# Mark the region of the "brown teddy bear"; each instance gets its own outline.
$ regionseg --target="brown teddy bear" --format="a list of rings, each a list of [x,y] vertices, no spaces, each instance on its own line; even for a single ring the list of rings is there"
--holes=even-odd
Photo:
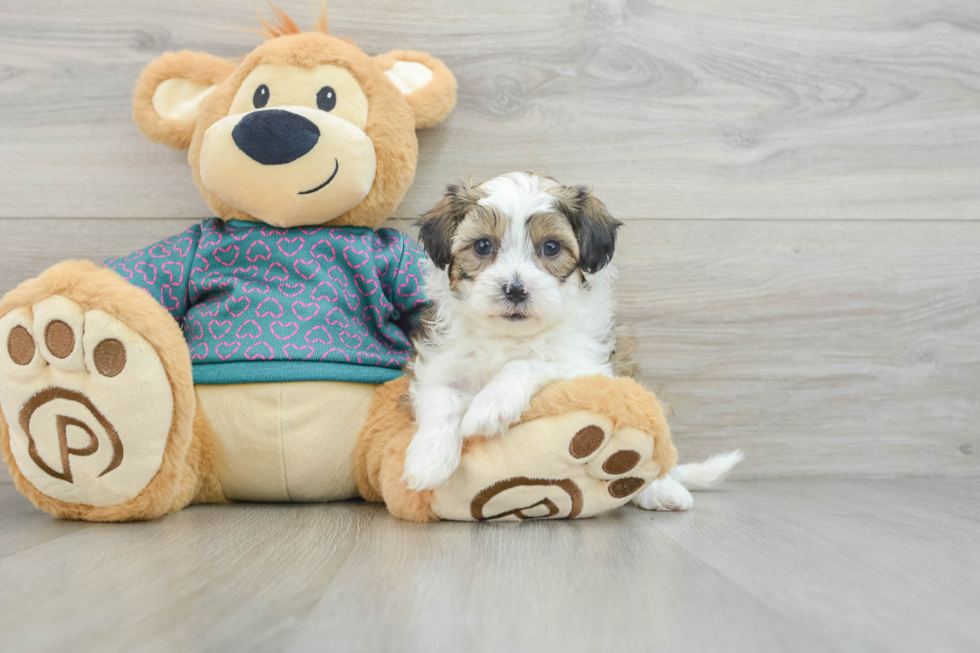
[[[434,491],[411,493],[401,479],[404,453],[415,427],[402,399],[408,382],[400,375],[411,351],[409,336],[425,303],[420,285],[423,254],[410,238],[392,229],[374,229],[394,211],[414,178],[418,149],[415,130],[439,124],[455,106],[457,84],[446,66],[426,53],[395,50],[372,58],[343,38],[328,35],[325,16],[306,34],[278,9],[278,23],[264,23],[265,41],[238,64],[200,52],[167,53],[148,65],[138,82],[134,98],[134,121],[151,140],[185,150],[198,188],[217,217],[129,256],[97,265],[80,261],[64,261],[10,292],[0,302],[0,449],[18,488],[41,509],[60,517],[100,521],[149,520],[193,504],[241,501],[331,501],[357,497],[384,502],[395,515],[413,520],[585,517],[618,507],[673,466],[676,454],[656,398],[629,379],[588,378],[553,384],[538,395],[520,424],[503,437],[469,439],[460,469],[447,485]]]

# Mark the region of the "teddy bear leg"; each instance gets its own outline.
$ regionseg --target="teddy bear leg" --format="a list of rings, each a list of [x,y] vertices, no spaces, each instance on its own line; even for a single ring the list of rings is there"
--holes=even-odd
[[[196,498],[217,499],[207,475],[208,442],[195,436],[195,397],[188,351],[178,325],[155,300],[111,271],[88,262],[72,261],[59,264],[7,294],[0,302],[0,448],[18,489],[44,511],[59,517],[97,521],[149,520],[180,508]],[[197,419],[199,430],[205,432],[206,418],[202,412]]]
[[[217,504],[232,503],[225,496],[219,478],[218,470],[221,447],[208,417],[198,397],[192,426],[192,437],[181,473],[177,493],[166,513],[176,512],[189,505],[198,504]]]
[[[671,442],[669,428],[656,397],[631,379],[594,376],[553,383],[536,396],[519,424],[500,437],[470,439],[458,471],[447,484],[435,490],[430,509],[440,518],[458,520],[518,520],[548,518],[580,518],[593,516],[619,507],[637,496],[656,479],[666,476],[676,461],[676,450]]]
[[[414,492],[408,489],[402,478],[404,468],[405,452],[415,432],[415,426],[405,396],[410,382],[404,375],[379,387],[375,393],[369,411],[369,416],[359,435],[353,454],[353,469],[355,481],[362,497],[367,501],[384,502],[391,513],[399,518],[421,522],[438,520],[431,508],[433,491]]]
[[[503,436],[492,438],[471,438],[466,441],[460,467],[446,484],[430,492],[410,492],[401,478],[405,451],[414,430],[406,407],[398,402],[408,383],[401,379],[382,388],[377,396],[379,419],[373,419],[362,433],[362,461],[354,460],[363,477],[362,494],[370,500],[383,500],[395,516],[422,522],[437,519],[465,520],[510,520],[589,517],[618,507],[635,497],[654,480],[665,476],[676,462],[676,451],[670,439],[669,428],[655,396],[630,379],[595,376],[554,383],[537,395],[520,423]]]

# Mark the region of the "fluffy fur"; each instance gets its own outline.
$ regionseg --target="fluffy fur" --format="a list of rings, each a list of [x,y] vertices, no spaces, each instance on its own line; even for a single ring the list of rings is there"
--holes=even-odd
[[[436,306],[417,345],[418,354],[410,367],[414,379],[409,392],[419,429],[407,451],[404,475],[410,489],[421,490],[440,486],[458,466],[463,438],[475,435],[492,436],[502,433],[519,420],[535,394],[551,381],[590,375],[613,376],[612,356],[615,348],[615,304],[611,288],[616,272],[610,265],[619,224],[585,188],[568,188],[548,178],[526,173],[508,173],[477,186],[454,186],[435,209],[421,219],[420,237],[431,258],[426,277],[426,293]]]
[[[706,490],[716,485],[725,479],[733,468],[745,458],[741,449],[727,453],[714,455],[701,463],[685,464],[675,467],[670,476],[688,490]]]
[[[269,21],[259,16],[259,19],[262,26],[262,30],[254,30],[258,33],[268,39],[291,34],[300,34],[302,31],[291,17],[283,10],[275,6],[270,4],[270,7],[279,23]],[[328,24],[326,6],[325,0],[321,4],[321,13],[314,26],[314,30],[319,31],[325,34],[328,33]]]

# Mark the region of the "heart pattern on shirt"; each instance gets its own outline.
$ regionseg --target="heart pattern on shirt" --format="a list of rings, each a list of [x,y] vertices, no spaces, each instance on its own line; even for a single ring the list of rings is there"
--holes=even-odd
[[[133,284],[149,291],[181,324],[194,364],[233,361],[323,361],[399,369],[406,363],[411,345],[404,329],[425,304],[422,286],[424,256],[418,245],[396,230],[335,227],[276,228],[259,223],[225,222],[213,218],[139,252],[104,263]]]

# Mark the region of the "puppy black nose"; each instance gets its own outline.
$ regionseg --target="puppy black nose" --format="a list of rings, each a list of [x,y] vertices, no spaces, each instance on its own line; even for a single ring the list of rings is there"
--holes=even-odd
[[[304,117],[289,111],[273,109],[250,112],[232,129],[232,138],[241,151],[257,162],[264,165],[278,165],[290,163],[305,155],[315,147],[321,134],[316,124]]]
[[[504,287],[504,293],[514,304],[524,302],[528,294],[523,283],[519,282],[514,282]]]

